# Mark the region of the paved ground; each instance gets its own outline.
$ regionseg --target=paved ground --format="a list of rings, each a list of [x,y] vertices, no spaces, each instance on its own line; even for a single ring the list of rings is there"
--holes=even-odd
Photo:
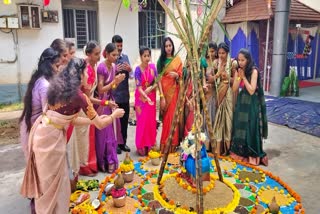
[[[302,196],[303,204],[308,214],[320,214],[320,205],[318,205],[320,190],[320,185],[319,181],[320,173],[319,167],[320,147],[320,139],[285,127],[272,124],[269,124],[269,139],[265,142],[264,147],[269,157],[269,166],[264,168],[279,176]],[[0,199],[1,197],[0,207],[1,213],[12,214],[29,213],[28,206],[28,200],[23,198],[19,194],[20,186],[22,179],[25,165],[22,151],[19,144],[11,144],[9,145],[0,145]],[[319,102],[318,97],[320,91],[320,87],[314,87],[307,90],[302,90],[301,92],[308,95],[308,100]],[[135,127],[130,126],[128,130],[128,144],[134,151],[134,145]],[[13,114],[5,113],[0,113],[0,121],[19,116],[21,112],[13,112]],[[137,154],[133,151],[130,156],[135,160],[139,159]],[[100,173],[96,176],[100,180],[104,178],[106,174]],[[118,159],[122,160],[125,155],[121,155]]]
[[[307,213],[314,214],[320,213],[320,207],[318,204],[320,190],[320,186],[318,181],[320,176],[319,164],[320,144],[320,139],[285,127],[269,124],[270,136],[264,145],[270,160],[269,165],[266,169],[279,176],[292,187],[296,191],[302,196],[304,206],[305,206]],[[0,207],[1,213],[16,214],[25,213],[28,208],[28,200],[22,198],[19,194],[19,190],[25,165],[22,151],[19,144],[0,146],[0,196],[1,200]],[[129,145],[133,150],[134,146],[134,139],[135,127],[129,127]],[[97,177],[101,180],[106,175],[100,172]],[[138,157],[134,151],[131,155],[135,161]],[[118,159],[123,160],[123,154]]]

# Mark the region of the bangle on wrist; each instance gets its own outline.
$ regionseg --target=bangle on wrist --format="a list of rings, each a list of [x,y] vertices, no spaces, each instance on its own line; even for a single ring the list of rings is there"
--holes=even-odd
[[[117,86],[114,82],[112,85],[112,89],[116,89]]]
[[[106,106],[110,105],[109,104],[109,101],[107,99],[104,104]]]
[[[165,97],[164,96],[161,92],[160,97],[161,98]]]
[[[106,100],[104,99],[103,98],[100,102],[101,107],[102,106],[106,106],[105,105]]]

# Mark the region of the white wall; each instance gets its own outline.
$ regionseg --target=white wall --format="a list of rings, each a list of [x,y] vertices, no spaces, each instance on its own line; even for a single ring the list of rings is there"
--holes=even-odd
[[[116,15],[118,11],[119,5],[121,1],[109,0],[101,0],[98,2],[99,8],[98,14],[99,26],[99,35],[100,43],[103,50],[107,43],[111,42],[112,36],[116,34],[120,35],[123,39],[123,53],[127,54],[132,65],[137,64],[135,63],[139,58],[139,40],[138,11],[133,11],[131,12],[127,9],[122,6],[121,7],[116,26],[114,32],[114,26],[116,18]]]
[[[23,83],[27,83],[29,80],[33,70],[36,67],[38,59],[43,50],[50,45],[52,41],[56,38],[62,38],[63,34],[61,6],[61,0],[55,0],[50,2],[50,5],[44,9],[53,10],[59,10],[59,23],[42,23],[42,29],[38,30],[31,30],[19,29],[16,31],[18,34],[18,46],[20,54],[17,62],[13,64],[3,63],[0,62],[0,84],[12,84],[17,82],[18,64],[20,62],[21,74],[21,79]],[[0,31],[0,60],[8,60],[13,59],[15,54],[14,47],[13,39],[11,34],[6,34]],[[0,3],[0,16],[7,15],[17,14],[17,7],[16,3],[24,3],[27,1],[21,0],[13,0],[11,5],[4,5],[2,0]],[[43,5],[42,0],[32,0],[33,4]]]
[[[298,0],[301,2],[314,9],[320,12],[320,4],[319,0]]]

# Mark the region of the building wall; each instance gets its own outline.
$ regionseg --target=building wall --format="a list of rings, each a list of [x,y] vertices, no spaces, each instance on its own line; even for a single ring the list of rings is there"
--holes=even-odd
[[[298,0],[301,2],[314,9],[320,12],[320,7],[319,0]]]
[[[14,63],[5,63],[4,61],[15,59],[15,51],[14,49],[15,45],[13,39],[12,34],[7,34],[0,31],[0,78],[0,84],[13,84],[17,83],[17,76],[20,69],[21,75],[21,82],[26,83],[28,82],[33,71],[37,64],[38,59],[45,48],[49,46],[52,41],[56,38],[62,38],[63,33],[61,7],[61,1],[51,1],[49,6],[44,9],[59,11],[59,23],[42,23],[42,28],[39,30],[30,30],[24,29],[12,30],[18,37],[17,49],[18,55],[18,60]],[[24,0],[13,0],[11,5],[4,5],[2,0],[0,3],[0,16],[9,15],[17,15],[17,3],[24,3]],[[33,0],[32,3],[42,5],[42,0]]]
[[[100,43],[103,50],[107,43],[111,42],[112,36],[118,33],[123,39],[123,52],[128,55],[132,65],[139,59],[139,41],[138,37],[139,33],[138,18],[138,13],[134,11],[131,12],[127,9],[122,6],[121,7],[116,26],[115,23],[119,6],[121,1],[107,0],[101,0],[98,2],[99,8],[98,14],[99,26],[99,33]]]

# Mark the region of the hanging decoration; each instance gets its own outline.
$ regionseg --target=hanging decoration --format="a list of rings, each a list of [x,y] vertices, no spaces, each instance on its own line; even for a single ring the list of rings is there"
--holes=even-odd
[[[12,3],[11,0],[5,0],[2,2],[6,5],[8,5]]]
[[[130,0],[122,0],[122,4],[123,2],[124,7],[128,9],[130,6]]]
[[[305,57],[309,57],[307,56],[311,55],[312,51],[311,46],[311,42],[314,38],[313,36],[309,35],[308,35],[305,42],[305,46],[303,52],[303,56]]]
[[[203,10],[202,5],[199,4],[197,8],[197,13],[198,17],[202,15]]]
[[[48,6],[50,4],[50,0],[43,0],[43,2],[44,6]]]

